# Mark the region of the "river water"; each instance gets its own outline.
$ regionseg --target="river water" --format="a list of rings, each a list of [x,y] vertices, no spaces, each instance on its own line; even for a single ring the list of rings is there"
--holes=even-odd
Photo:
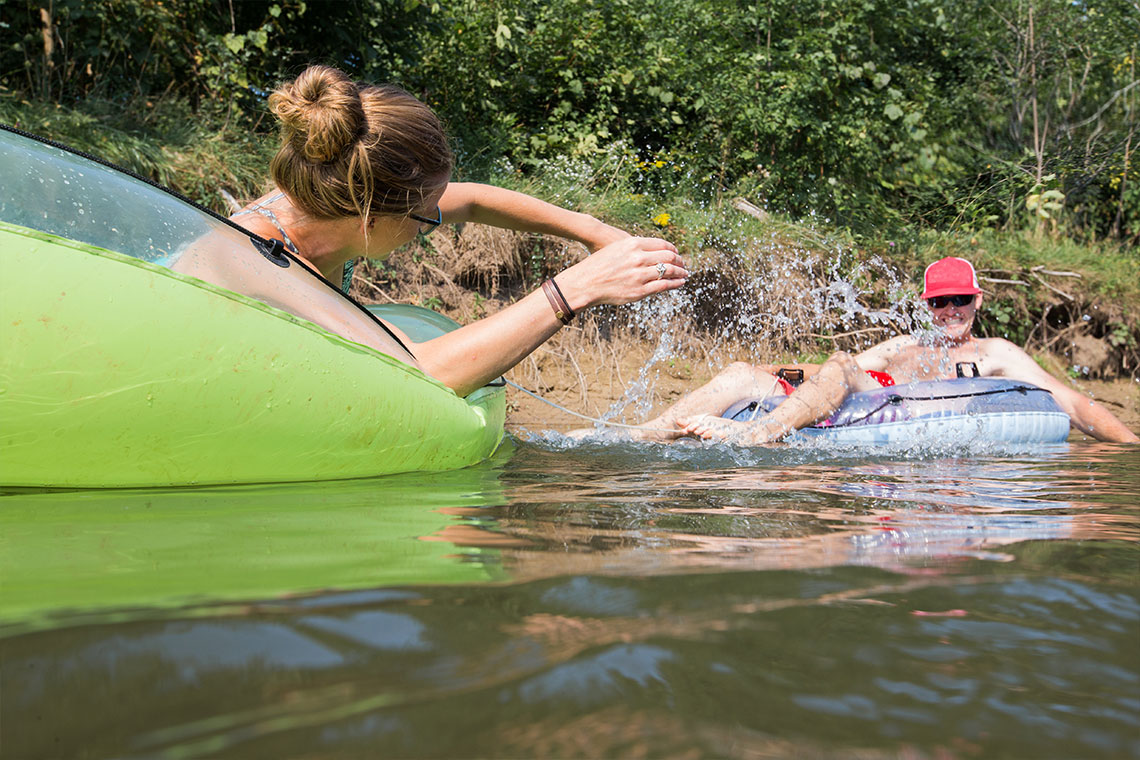
[[[341,483],[92,493],[11,493],[0,496],[0,666],[0,756],[5,758],[560,757],[1111,758],[1140,757],[1140,448],[1079,442],[1008,450],[932,445],[882,452],[790,446],[748,450],[708,445],[567,445],[556,438],[510,443],[491,461],[465,471]]]

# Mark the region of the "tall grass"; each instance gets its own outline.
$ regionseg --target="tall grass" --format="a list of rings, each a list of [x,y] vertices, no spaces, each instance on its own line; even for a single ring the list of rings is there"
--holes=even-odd
[[[219,119],[203,118],[190,112],[185,104],[176,100],[124,104],[88,99],[71,108],[22,98],[8,91],[0,90],[0,121],[38,135],[52,139],[149,178],[219,212],[228,213],[222,189],[238,198],[257,197],[266,181],[267,169],[274,148],[273,139],[246,126]]]

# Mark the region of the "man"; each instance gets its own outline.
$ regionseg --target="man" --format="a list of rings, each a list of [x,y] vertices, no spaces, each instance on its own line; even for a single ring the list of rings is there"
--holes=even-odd
[[[1137,443],[1140,439],[1107,409],[1053,377],[1016,345],[1001,338],[977,338],[971,335],[975,317],[984,299],[972,264],[962,258],[947,257],[931,264],[925,271],[922,298],[927,301],[940,334],[936,341],[908,335],[892,338],[853,357],[840,351],[821,365],[796,365],[808,379],[771,413],[754,422],[744,423],[718,417],[734,403],[746,398],[769,396],[782,389],[790,394],[791,386],[771,373],[777,368],[772,365],[756,366],[741,362],[732,364],[705,385],[678,401],[660,416],[644,424],[637,438],[667,440],[685,435],[728,440],[749,446],[777,441],[797,429],[827,418],[850,394],[891,384],[955,378],[958,363],[975,364],[980,376],[1005,378],[1029,383],[1051,392],[1061,409],[1069,415],[1072,426],[1102,441]]]

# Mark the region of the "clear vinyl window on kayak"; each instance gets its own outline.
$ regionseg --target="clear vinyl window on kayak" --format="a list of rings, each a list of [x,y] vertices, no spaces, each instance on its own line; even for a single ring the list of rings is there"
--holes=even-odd
[[[138,259],[144,262],[205,281],[288,312],[356,342],[414,364],[412,357],[365,312],[307,269],[293,261],[283,267],[259,250],[256,238],[146,182],[83,157],[4,129],[0,131],[0,222],[37,231]]]

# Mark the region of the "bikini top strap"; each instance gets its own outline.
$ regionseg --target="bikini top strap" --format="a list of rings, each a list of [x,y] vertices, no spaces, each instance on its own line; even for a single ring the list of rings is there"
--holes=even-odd
[[[282,192],[272,196],[264,201],[253,205],[248,208],[233,214],[233,217],[255,212],[267,219],[276,227],[282,237],[283,242],[287,250],[295,255],[300,255],[299,250],[289,237],[273,211],[265,206],[284,197],[284,193]]]
[[[236,216],[256,212],[270,221],[277,229],[281,235],[286,249],[295,255],[300,255],[299,251],[288,235],[272,210],[265,206],[284,197],[284,193],[280,192],[259,203],[255,204],[232,215]],[[342,274],[341,291],[346,294],[350,293],[355,264],[355,260],[351,260],[343,266]]]

